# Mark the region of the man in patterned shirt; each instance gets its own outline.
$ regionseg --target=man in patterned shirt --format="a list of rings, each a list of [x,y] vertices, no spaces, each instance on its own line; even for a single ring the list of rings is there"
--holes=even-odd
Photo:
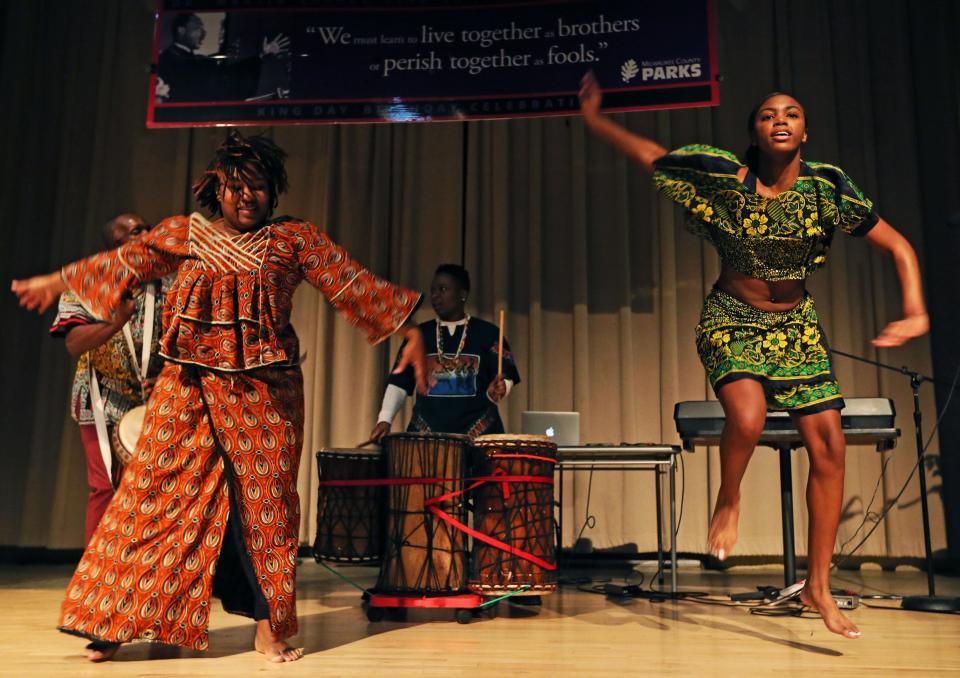
[[[85,544],[89,541],[113,495],[115,478],[119,478],[120,464],[110,453],[110,431],[126,412],[144,402],[152,379],[142,380],[138,363],[141,359],[147,294],[141,293],[125,301],[111,321],[105,322],[96,321],[71,293],[61,296],[57,316],[50,331],[53,336],[64,337],[66,349],[78,362],[72,390],[71,415],[78,424],[86,458],[89,493],[86,511]],[[149,227],[140,215],[125,213],[113,218],[104,225],[102,236],[106,248],[114,248],[147,231]],[[159,364],[153,349],[159,335],[162,299],[157,291],[152,327],[151,365],[150,376],[158,372]],[[128,324],[137,355],[133,355],[122,328]],[[95,408],[103,412],[102,431],[98,436]],[[91,378],[95,374],[97,384],[92,389]]]

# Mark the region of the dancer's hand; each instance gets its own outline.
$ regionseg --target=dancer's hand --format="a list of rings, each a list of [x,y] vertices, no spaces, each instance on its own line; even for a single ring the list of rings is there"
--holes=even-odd
[[[589,130],[636,162],[647,172],[654,173],[656,160],[667,154],[666,149],[656,142],[648,138],[630,131],[609,117],[601,114],[602,91],[593,72],[589,71],[581,78],[581,87],[579,93],[580,107],[585,125]]]
[[[924,335],[929,329],[929,318],[926,313],[922,313],[889,323],[883,330],[878,337],[870,342],[876,347],[893,347],[902,345],[910,339]]]
[[[423,336],[420,330],[416,325],[408,324],[405,328],[406,343],[403,348],[398,365],[393,371],[394,374],[400,374],[409,366],[413,367],[415,376],[417,392],[425,396],[428,392],[426,380],[425,355]]]
[[[391,424],[388,422],[378,422],[370,434],[370,440],[375,443],[379,443],[383,438],[386,435],[391,431]]]
[[[578,94],[581,112],[586,119],[589,120],[596,118],[599,114],[602,101],[602,92],[600,87],[592,70],[590,70],[582,77],[580,82],[581,86]]]
[[[10,289],[17,295],[20,305],[30,311],[36,311],[41,314],[65,291],[66,287],[59,272],[38,276],[23,280],[13,280]]]

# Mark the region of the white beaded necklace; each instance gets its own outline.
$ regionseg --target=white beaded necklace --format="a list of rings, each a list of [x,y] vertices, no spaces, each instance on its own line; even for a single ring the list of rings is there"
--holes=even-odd
[[[463,325],[463,331],[456,352],[452,358],[446,358],[443,348],[441,322],[438,318],[436,325],[436,341],[438,360],[443,367],[455,367],[465,345],[467,336],[467,331],[470,319],[470,315],[466,313]]]

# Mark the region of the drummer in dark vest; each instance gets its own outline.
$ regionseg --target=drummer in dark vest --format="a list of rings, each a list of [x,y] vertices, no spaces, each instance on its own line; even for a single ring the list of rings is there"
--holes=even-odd
[[[72,389],[71,416],[78,423],[86,460],[89,495],[86,509],[85,544],[89,541],[113,495],[114,487],[122,468],[111,448],[111,433],[124,414],[145,401],[153,380],[162,363],[155,350],[160,334],[162,307],[162,291],[159,283],[149,283],[133,298],[127,299],[110,322],[98,322],[69,291],[61,296],[57,315],[50,332],[54,336],[64,338],[67,350],[78,362]],[[103,228],[102,237],[107,248],[114,248],[149,230],[150,226],[137,214],[123,213],[108,221]],[[146,353],[143,346],[145,331],[148,335]],[[146,354],[147,370],[141,366]]]
[[[419,325],[424,339],[429,390],[426,395],[417,395],[408,431],[467,434],[472,437],[505,432],[497,406],[521,379],[507,340],[503,342],[502,375],[498,375],[499,330],[497,326],[467,314],[465,308],[470,289],[469,273],[463,267],[455,264],[442,264],[436,269],[430,290],[430,300],[437,317]],[[409,369],[389,377],[377,423],[370,438],[377,443],[391,430],[391,423],[415,388],[414,372]]]

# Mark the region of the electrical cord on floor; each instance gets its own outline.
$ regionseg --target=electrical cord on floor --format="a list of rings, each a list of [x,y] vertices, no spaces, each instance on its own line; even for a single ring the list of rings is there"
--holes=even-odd
[[[727,598],[716,597],[713,593],[698,591],[696,592],[685,592],[681,600],[706,605],[726,607],[750,608],[760,604],[755,601],[734,601]]]
[[[865,508],[863,517],[858,526],[854,529],[849,538],[842,543],[839,550],[843,553],[846,547],[855,540],[867,522],[876,523],[882,518],[883,513],[876,513],[872,511],[872,507],[875,501],[882,483],[885,477],[888,465],[894,456],[890,455],[883,460],[879,476],[869,502]]]
[[[602,595],[611,595],[611,591],[618,589],[624,591],[629,591],[632,593],[625,593],[621,595],[633,597],[632,591],[638,591],[642,585],[645,577],[643,573],[639,573],[640,582],[636,583],[631,583],[631,577],[626,577],[624,585],[614,584],[612,579],[587,579],[578,581],[576,587],[578,591]]]
[[[803,617],[808,608],[802,605],[795,604],[770,607],[756,606],[749,609],[749,613],[761,616],[782,617],[782,616],[799,617]]]
[[[641,599],[656,603],[671,600],[714,606],[748,609],[752,613],[774,616],[802,616],[807,608],[788,599],[772,605],[769,600],[734,600],[718,597],[706,591],[686,591],[674,593],[642,588],[645,576],[640,572],[640,581],[633,584],[628,576],[622,586],[611,579],[599,579],[587,578],[572,580],[561,580],[560,584],[574,584],[579,591],[596,595],[602,595],[616,600]],[[775,595],[777,590],[772,587],[763,587],[770,590],[770,595]]]
[[[708,599],[709,593],[702,591],[686,591],[673,593],[648,589],[643,589],[636,585],[621,587],[617,585],[606,584],[603,592],[610,598],[634,598],[648,600],[652,602],[664,602],[669,600],[701,602],[708,604],[724,604],[724,601],[714,601]]]
[[[615,583],[613,579],[575,578],[558,580],[558,585],[574,585],[578,591],[605,596],[616,599],[644,599],[653,602],[663,602],[667,600],[690,600],[696,602],[742,608],[742,604],[709,598],[711,594],[705,591],[692,591],[672,593],[646,589],[642,588],[645,581],[645,575],[641,572],[633,571],[640,577],[638,582],[632,575],[625,578],[623,584]]]
[[[601,595],[606,595],[605,589],[606,583],[611,580],[590,580],[591,582],[589,585],[585,584],[576,586],[577,590],[582,592]],[[598,582],[600,583],[593,583]]]

